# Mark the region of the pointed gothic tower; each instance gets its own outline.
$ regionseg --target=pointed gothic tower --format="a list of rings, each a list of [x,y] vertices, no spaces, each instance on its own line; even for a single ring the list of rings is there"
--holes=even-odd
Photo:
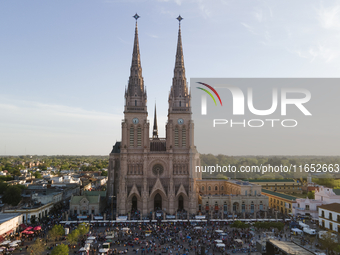
[[[167,132],[167,148],[173,150],[181,150],[186,149],[193,146],[193,131],[192,129],[193,127],[191,119],[191,98],[188,92],[188,90],[185,72],[183,51],[181,33],[181,20],[184,19],[180,16],[176,19],[178,19],[179,23],[177,46],[175,62],[174,75],[172,80],[172,84],[169,95],[169,100]]]
[[[128,86],[125,92],[125,112],[147,112],[146,106],[147,98],[146,91],[144,85],[144,81],[142,75],[142,69],[141,65],[139,45],[138,32],[138,26],[137,21],[139,17],[137,14],[133,17],[136,19],[135,32],[134,43],[132,57],[132,61],[130,71],[130,75],[129,79]]]
[[[133,16],[136,20],[135,29],[134,43],[133,47],[132,60],[130,70],[130,75],[127,88],[125,92],[125,101],[124,120],[122,124],[122,149],[138,149],[142,150],[146,145],[148,148],[149,134],[149,125],[147,121],[148,112],[147,111],[147,96],[142,75],[142,70],[140,56],[138,32],[138,26],[137,21],[139,17],[137,14]]]

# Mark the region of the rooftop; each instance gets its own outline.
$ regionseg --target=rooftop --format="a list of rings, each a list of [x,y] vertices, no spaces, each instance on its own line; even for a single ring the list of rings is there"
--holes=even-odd
[[[0,213],[0,224],[1,224],[7,221],[20,215],[22,214],[20,213]]]
[[[295,182],[294,179],[249,179],[251,180],[246,180],[244,181],[255,182],[293,182],[291,183]]]
[[[340,204],[338,203],[330,203],[332,204],[328,204],[319,206],[320,209],[324,209],[335,212],[340,213]]]
[[[271,195],[279,197],[285,199],[295,201],[297,198],[296,197],[285,194],[272,191],[264,189],[262,189],[262,193]]]
[[[292,242],[286,242],[275,240],[271,240],[267,242],[269,242],[271,243],[278,248],[283,251],[287,254],[293,254],[306,255],[310,255],[315,254],[298,245]]]

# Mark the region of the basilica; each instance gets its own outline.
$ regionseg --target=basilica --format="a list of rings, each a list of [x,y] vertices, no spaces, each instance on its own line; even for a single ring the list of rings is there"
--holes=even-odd
[[[198,208],[199,190],[197,180],[201,179],[201,173],[195,173],[195,166],[200,164],[199,155],[194,144],[194,125],[192,120],[191,103],[191,97],[187,85],[184,63],[180,22],[182,18],[178,16],[179,25],[176,58],[173,77],[168,100],[168,113],[166,127],[166,137],[159,137],[156,112],[155,108],[153,124],[152,137],[150,137],[150,126],[148,118],[147,97],[143,79],[140,57],[137,21],[139,15],[135,15],[136,22],[134,42],[129,81],[125,93],[124,119],[121,124],[122,132],[121,142],[117,142],[114,146],[109,158],[109,170],[108,193],[117,200],[116,209],[118,214],[125,214],[137,210],[143,215],[157,211],[161,211],[167,214],[174,214],[178,211],[185,211],[189,213],[196,213]]]
[[[175,61],[174,73],[168,99],[168,113],[166,127],[166,137],[158,137],[156,107],[154,113],[152,136],[150,137],[150,126],[148,118],[147,101],[147,95],[144,84],[140,57],[137,22],[138,17],[137,13],[134,17],[136,21],[135,33],[129,81],[125,93],[124,119],[121,124],[122,132],[121,142],[116,142],[111,151],[109,161],[107,194],[113,208],[112,201],[116,201],[116,215],[127,215],[132,212],[139,212],[141,217],[149,215],[154,212],[175,216],[179,211],[191,214],[200,214],[213,213],[219,217],[237,213],[246,213],[255,214],[268,209],[268,197],[261,194],[261,186],[244,181],[230,180],[226,178],[220,180],[202,179],[202,173],[195,170],[196,166],[200,166],[200,159],[194,143],[194,124],[192,119],[191,102],[191,96],[188,89],[185,72],[181,32],[181,16],[178,17],[179,25],[176,56]]]

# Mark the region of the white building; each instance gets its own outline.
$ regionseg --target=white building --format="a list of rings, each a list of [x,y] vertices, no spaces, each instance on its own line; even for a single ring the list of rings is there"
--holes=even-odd
[[[53,208],[54,204],[52,203],[48,203],[48,204],[40,206],[35,206],[16,208],[18,209],[13,208],[9,209],[5,209],[3,213],[5,214],[9,214],[18,213],[22,214],[22,223],[32,223],[32,219],[38,220],[42,218],[43,217],[47,216],[51,209]]]
[[[8,174],[6,172],[2,171],[0,171],[0,176],[6,176]]]
[[[312,217],[312,218],[317,219],[319,215],[318,210],[318,206],[334,203],[340,203],[340,195],[337,195],[337,194],[339,190],[333,190],[332,188],[322,187],[324,186],[320,186],[315,188],[315,199],[307,199],[309,198],[304,199],[300,198],[301,199],[296,199],[296,203],[293,204],[293,208],[292,212],[294,216],[303,215],[301,216],[308,215]]]
[[[320,226],[327,229],[335,231],[340,233],[340,203],[330,203],[332,204],[328,204],[320,206],[319,206],[318,210],[319,216],[319,226]]]
[[[340,195],[338,195],[334,192],[332,188],[329,188],[321,186],[319,187],[317,187],[315,191],[315,200],[318,200],[324,202],[324,204],[336,203],[340,203]]]
[[[296,203],[293,204],[293,207],[292,212],[294,216],[303,215],[301,216],[308,215],[312,217],[312,218],[317,219],[318,217],[318,206],[320,206],[324,204],[324,202],[319,200],[311,199],[305,198],[307,199],[300,198],[298,199],[296,199]]]
[[[10,234],[13,233],[17,232],[18,230],[19,225],[23,223],[23,221],[22,223],[23,218],[21,213],[0,213],[0,236],[4,238],[5,237]]]

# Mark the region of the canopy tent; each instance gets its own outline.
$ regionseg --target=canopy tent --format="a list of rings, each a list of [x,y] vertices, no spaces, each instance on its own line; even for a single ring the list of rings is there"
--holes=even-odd
[[[218,243],[222,243],[222,240],[215,240],[214,242]]]
[[[215,246],[220,247],[225,247],[225,244],[221,243],[219,243]]]
[[[25,230],[27,231],[33,229],[33,227],[27,227]]]
[[[197,227],[194,227],[194,229],[201,229],[203,228],[199,226],[195,226]]]
[[[37,231],[41,230],[41,226],[37,226],[32,229],[35,231]]]
[[[297,228],[292,228],[291,231],[298,233],[302,233],[303,231]]]
[[[92,242],[93,244],[93,240],[86,240],[85,243],[91,244]]]
[[[223,233],[223,231],[221,230],[215,230],[215,232],[219,233]]]
[[[86,239],[88,240],[93,240],[97,239],[93,236],[91,236]]]

